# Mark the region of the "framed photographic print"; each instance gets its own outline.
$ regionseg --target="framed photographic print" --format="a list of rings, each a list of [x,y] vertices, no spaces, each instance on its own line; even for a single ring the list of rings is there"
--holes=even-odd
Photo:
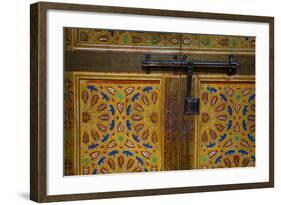
[[[131,8],[39,2],[31,5],[30,27],[31,51],[31,87],[30,114],[31,124],[30,183],[31,201],[44,202],[184,193],[274,187],[274,18],[270,17]]]

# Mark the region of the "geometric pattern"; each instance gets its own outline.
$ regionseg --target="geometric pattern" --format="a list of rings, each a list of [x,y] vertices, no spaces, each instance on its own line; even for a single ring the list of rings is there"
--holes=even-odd
[[[186,170],[195,169],[196,167],[196,136],[195,122],[198,115],[188,115],[182,114],[180,119],[181,125],[181,129],[180,138],[179,143],[180,141],[180,148],[179,146],[180,152],[179,157],[180,165],[179,169],[182,170]],[[181,78],[181,97],[179,98],[183,98],[182,96],[186,96],[187,90],[187,76],[182,74]],[[195,89],[193,89],[192,94],[193,96],[197,96],[196,95]],[[183,99],[181,99],[181,107],[185,106],[184,105]],[[193,80],[194,86],[193,88],[194,88],[195,88],[195,80]],[[184,108],[180,108],[181,110]]]
[[[179,105],[180,105],[179,101],[180,95],[180,90],[178,89],[180,84],[180,79],[178,78],[166,78],[165,81],[165,124],[164,128],[165,132],[164,153],[164,170],[179,170],[179,161],[178,152],[180,144],[179,141],[179,137],[181,132],[179,124],[180,120],[179,118],[180,116],[180,109]]]
[[[223,51],[231,49],[232,52],[236,50],[239,51],[246,51],[253,52],[255,48],[255,37],[245,36],[231,36],[217,35],[195,34],[166,33],[156,32],[126,31],[82,28],[65,28],[65,46],[67,50],[86,47],[87,48],[126,49],[141,49],[139,48],[154,49],[176,50],[178,51],[183,50],[210,49],[214,50],[214,49]]]
[[[249,82],[209,82],[200,82],[200,107],[198,141],[199,146],[198,157],[198,168],[219,168],[242,167],[250,167],[255,166],[255,85],[253,81]]]
[[[255,37],[236,36],[210,35],[187,34],[182,34],[182,49],[188,49],[193,48],[191,49],[201,48],[208,49],[206,48],[219,49],[233,49],[237,48],[250,49],[254,49],[255,47]]]
[[[225,77],[225,82],[215,75],[207,75],[202,81],[201,74],[194,76],[193,95],[200,97],[200,114],[195,116],[188,116],[183,113],[183,98],[186,94],[186,88],[185,75],[157,73],[155,78],[150,78],[153,74],[147,75],[140,72],[134,75],[116,72],[99,73],[95,72],[65,72],[64,107],[64,175],[111,173],[187,169],[200,168],[245,167],[255,166],[255,91],[254,76],[246,79],[241,76]],[[87,49],[95,51],[109,51],[136,52],[139,57],[144,53],[180,53],[187,54],[191,60],[210,61],[225,60],[229,52],[233,54],[247,54],[254,55],[255,47],[255,37],[196,34],[171,33],[80,28],[65,28],[65,50],[72,54],[77,49]],[[240,58],[241,70],[254,66],[250,63],[245,63],[243,59],[248,62],[248,58]],[[132,61],[124,63],[128,65],[132,65]],[[118,62],[111,68],[119,66]]]
[[[154,46],[173,47],[180,48],[180,35],[176,33],[170,33],[150,32],[120,31],[106,30],[86,29],[82,28],[80,29],[76,29],[77,39],[77,44],[85,44],[86,41],[89,44],[103,45],[107,45],[112,46],[112,45],[125,46],[129,45],[140,46]]]
[[[75,171],[74,156],[75,152],[74,150],[75,148],[73,134],[74,136],[74,119],[73,115],[74,111],[74,102],[73,97],[74,99],[73,90],[73,83],[71,73],[65,71],[64,76],[64,175],[67,176],[71,175],[75,175]]]
[[[137,172],[156,171],[161,170],[161,145],[162,141],[161,130],[161,118],[160,114],[161,102],[160,98],[161,90],[160,80],[141,80],[97,79],[87,79],[79,79],[79,122],[80,158],[80,174],[86,175],[91,174],[104,174],[122,172]]]
[[[76,72],[65,72],[64,115],[64,168],[64,175],[136,172],[196,169],[207,168],[238,167],[248,167],[255,166],[255,87],[254,78],[250,77],[245,78],[239,75],[231,79],[219,80],[221,76],[209,76],[199,75],[196,81],[194,96],[200,97],[200,114],[195,116],[185,116],[182,112],[182,97],[186,92],[184,76],[181,83],[179,76],[168,76],[156,75],[152,78],[145,79],[142,75],[137,76],[119,75],[110,75],[94,73]]]

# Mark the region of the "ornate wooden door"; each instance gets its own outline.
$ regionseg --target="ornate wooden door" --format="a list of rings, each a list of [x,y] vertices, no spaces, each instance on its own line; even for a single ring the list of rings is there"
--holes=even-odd
[[[64,137],[65,175],[79,175],[133,172],[160,171],[203,168],[210,168],[255,166],[255,76],[254,65],[255,39],[252,37],[162,33],[69,28],[65,30],[65,46]],[[230,77],[225,75],[211,74],[197,74],[193,76],[192,95],[200,97],[200,114],[195,116],[183,115],[183,98],[186,92],[186,74],[178,72],[165,72],[146,74],[140,69],[141,61],[146,53],[162,55],[173,54],[187,54],[189,59],[205,61],[215,61],[227,59],[227,54],[235,54],[241,66],[237,75]]]

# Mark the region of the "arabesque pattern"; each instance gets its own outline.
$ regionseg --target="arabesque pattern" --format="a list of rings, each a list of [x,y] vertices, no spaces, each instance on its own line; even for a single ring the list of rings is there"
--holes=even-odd
[[[161,144],[162,140],[160,108],[162,106],[160,98],[161,86],[160,80],[144,80],[90,79],[87,80],[79,79],[79,120],[80,128],[79,132],[80,136],[80,174],[103,174],[121,172],[132,172],[155,171],[161,170]]]
[[[65,45],[66,49],[81,48],[90,48],[101,49],[99,48],[124,49],[128,48],[135,49],[143,48],[150,49],[165,49],[177,51],[182,50],[182,51],[195,50],[204,50],[209,49],[222,51],[231,49],[232,51],[254,52],[255,46],[255,37],[251,36],[235,36],[217,35],[197,34],[165,33],[161,32],[135,31],[110,30],[106,29],[72,28],[65,28]]]
[[[215,82],[207,81],[205,82],[201,82],[199,89],[200,89],[200,108],[198,142],[198,158],[199,168],[211,168],[234,167],[248,167],[255,166],[255,86],[254,82]]]

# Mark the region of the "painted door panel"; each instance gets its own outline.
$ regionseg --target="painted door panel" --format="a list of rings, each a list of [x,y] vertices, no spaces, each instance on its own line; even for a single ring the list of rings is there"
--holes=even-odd
[[[210,168],[250,167],[255,166],[255,37],[207,35],[203,34],[180,34],[155,32],[121,31],[79,28],[65,28],[64,116],[64,175],[79,175],[157,171],[182,170]],[[155,73],[145,74],[141,67],[141,63],[146,53],[159,55],[161,58],[166,55],[187,55],[189,60],[204,61],[226,61],[229,54],[235,54],[240,65],[237,75],[231,76],[212,74],[193,74],[192,95],[200,98],[200,114],[193,116],[183,115],[183,99],[186,95],[186,74],[177,72]]]

